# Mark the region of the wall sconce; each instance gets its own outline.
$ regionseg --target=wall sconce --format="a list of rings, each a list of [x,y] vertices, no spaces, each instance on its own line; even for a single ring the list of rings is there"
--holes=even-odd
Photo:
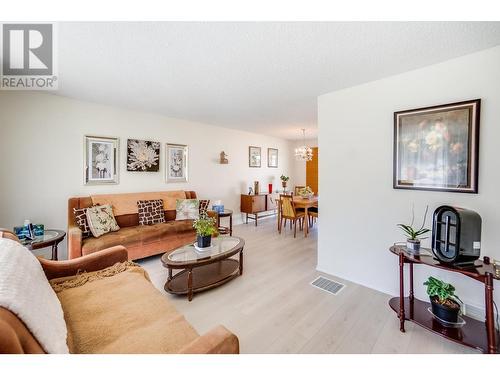
[[[220,154],[220,164],[228,164],[229,162],[227,158],[228,155],[223,151]]]

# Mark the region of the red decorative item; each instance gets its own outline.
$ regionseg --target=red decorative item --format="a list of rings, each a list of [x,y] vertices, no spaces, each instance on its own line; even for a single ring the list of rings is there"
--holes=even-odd
[[[268,184],[268,192],[271,193],[273,192],[273,184],[269,183],[271,184]]]

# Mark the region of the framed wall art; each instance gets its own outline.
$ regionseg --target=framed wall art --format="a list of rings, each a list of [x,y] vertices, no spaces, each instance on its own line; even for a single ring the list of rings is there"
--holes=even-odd
[[[159,172],[160,156],[160,142],[131,139],[127,139],[127,171],[136,172]]]
[[[277,168],[278,166],[278,149],[270,148],[268,148],[268,156],[267,154],[268,166],[270,168]]]
[[[406,189],[474,193],[478,193],[478,170],[480,109],[481,99],[467,101],[410,110],[394,112],[394,142],[393,185],[394,189]]]
[[[261,147],[249,146],[249,167],[261,168]]]
[[[84,185],[111,184],[117,184],[119,180],[119,138],[110,137],[86,136],[84,138]]]
[[[165,165],[166,171],[166,183],[180,183],[188,181],[188,145],[170,144],[166,144],[166,161]]]

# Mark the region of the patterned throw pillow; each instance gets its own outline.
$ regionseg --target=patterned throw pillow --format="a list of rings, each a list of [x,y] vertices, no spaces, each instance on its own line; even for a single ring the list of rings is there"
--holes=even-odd
[[[209,207],[210,200],[199,200],[199,214],[201,215],[205,213],[205,215]]]
[[[143,200],[137,201],[139,220],[139,225],[149,225],[161,223],[165,223],[165,218],[164,211],[163,200],[159,199],[157,200]]]
[[[101,205],[88,208],[87,209],[86,215],[89,227],[91,232],[94,237],[99,237],[104,234],[114,231],[118,231],[120,229],[113,214],[112,207],[109,205]]]
[[[193,220],[199,218],[199,201],[196,199],[178,199],[176,203],[176,220]]]
[[[86,238],[92,235],[89,227],[86,215],[87,208],[78,209],[74,208],[73,209],[76,225],[81,229],[83,238]]]

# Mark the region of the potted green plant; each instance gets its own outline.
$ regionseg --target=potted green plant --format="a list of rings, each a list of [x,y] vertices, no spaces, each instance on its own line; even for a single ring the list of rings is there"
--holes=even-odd
[[[199,218],[194,220],[193,224],[193,228],[195,228],[197,235],[197,247],[201,248],[211,247],[211,241],[212,235],[217,234],[217,229],[215,223],[216,223],[214,218],[210,217],[206,214],[201,214]]]
[[[401,228],[407,237],[407,241],[406,248],[417,254],[419,253],[421,240],[428,237],[421,238],[423,234],[430,232],[430,229],[424,228],[427,214],[428,210],[428,206],[427,205],[424,215],[422,225],[417,229],[413,228],[414,220],[414,209],[412,206],[412,219],[410,225],[404,224],[397,224],[398,227]]]
[[[455,295],[455,287],[452,285],[430,276],[424,284],[427,288],[427,293],[430,299],[432,307],[432,311],[434,315],[447,322],[454,323],[458,322],[458,316],[460,312],[462,302],[459,297]]]
[[[281,175],[280,179],[282,182],[282,186],[284,190],[286,190],[288,179],[289,181],[289,177],[284,175]]]

